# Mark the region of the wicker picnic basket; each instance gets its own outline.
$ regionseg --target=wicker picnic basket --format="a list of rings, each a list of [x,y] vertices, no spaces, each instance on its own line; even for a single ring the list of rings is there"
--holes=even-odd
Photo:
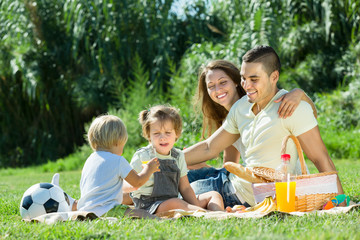
[[[230,172],[253,183],[260,183],[273,182],[279,180],[280,176],[276,174],[275,170],[271,168],[261,167],[251,167],[253,168],[242,167],[241,165],[233,163],[225,163],[224,167]],[[298,196],[296,196],[295,203],[295,211],[302,212],[307,212],[321,209],[326,202],[337,195],[337,193],[315,193]],[[330,175],[337,174],[337,171],[319,173],[315,174],[307,174],[303,153],[299,142],[297,138],[293,135],[289,135],[283,139],[282,145],[281,154],[286,154],[286,147],[288,139],[291,138],[295,144],[299,157],[301,168],[302,175],[296,176],[297,180],[305,179],[309,179],[316,180],[315,178]]]

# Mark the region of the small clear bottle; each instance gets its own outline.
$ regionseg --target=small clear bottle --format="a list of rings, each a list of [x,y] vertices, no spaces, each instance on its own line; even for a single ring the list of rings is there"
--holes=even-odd
[[[286,181],[288,173],[291,175],[290,168],[290,155],[288,154],[282,154],[281,157],[281,163],[277,169],[275,170],[276,172],[276,179],[279,181]]]
[[[296,183],[294,177],[291,173],[290,168],[290,154],[281,154],[281,162],[280,166],[276,170],[276,179],[275,183],[276,195],[277,210],[285,212],[295,212],[295,203]]]

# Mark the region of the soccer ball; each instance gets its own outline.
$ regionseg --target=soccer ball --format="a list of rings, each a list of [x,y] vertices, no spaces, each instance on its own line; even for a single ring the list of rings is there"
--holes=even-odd
[[[67,194],[59,187],[53,184],[49,183],[39,183],[34,185],[27,189],[23,195],[20,205],[20,213],[23,219],[30,220],[34,218],[47,213],[58,212],[66,212],[71,210],[69,199]]]

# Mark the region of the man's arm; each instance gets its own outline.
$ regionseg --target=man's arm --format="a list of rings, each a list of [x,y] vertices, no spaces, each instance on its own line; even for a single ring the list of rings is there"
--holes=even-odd
[[[202,168],[206,167],[207,168],[212,167],[205,162],[202,162],[197,164],[191,165],[187,164],[187,169],[189,170],[193,170]]]
[[[188,165],[192,165],[203,162],[210,159],[214,158],[222,151],[228,147],[232,144],[239,138],[240,134],[232,134],[228,132],[221,126],[217,131],[212,134],[207,140],[200,142],[194,145],[183,150],[185,157],[186,162]]]
[[[313,115],[315,116],[316,119],[318,117],[317,112],[317,111],[316,107],[314,103],[306,93],[304,91],[304,95],[302,96],[302,100],[303,100],[310,104],[311,107],[313,111]]]
[[[319,172],[323,172],[336,171],[336,167],[330,157],[323,141],[320,135],[319,127],[317,126],[312,129],[302,134],[297,137],[303,150],[306,155],[315,165]],[[338,176],[338,183],[337,181],[338,190],[338,194],[344,194],[343,189],[340,181]]]
[[[223,163],[230,162],[239,163],[240,161],[240,152],[232,145],[231,145],[223,151]],[[191,165],[187,164],[187,168],[190,170],[194,169],[198,169],[206,167],[211,167],[206,162],[202,162],[197,164]]]
[[[230,162],[239,163],[240,161],[240,152],[232,145],[230,146],[224,150],[223,161],[223,163]]]

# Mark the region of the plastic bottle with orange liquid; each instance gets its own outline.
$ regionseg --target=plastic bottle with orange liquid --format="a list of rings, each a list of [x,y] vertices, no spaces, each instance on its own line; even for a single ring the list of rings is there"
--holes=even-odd
[[[294,212],[295,210],[295,198],[296,184],[294,176],[291,175],[290,168],[290,155],[288,154],[282,154],[281,157],[281,162],[280,166],[276,169],[276,173],[280,175],[280,181],[275,182],[276,194],[277,209],[278,211],[287,212]]]

